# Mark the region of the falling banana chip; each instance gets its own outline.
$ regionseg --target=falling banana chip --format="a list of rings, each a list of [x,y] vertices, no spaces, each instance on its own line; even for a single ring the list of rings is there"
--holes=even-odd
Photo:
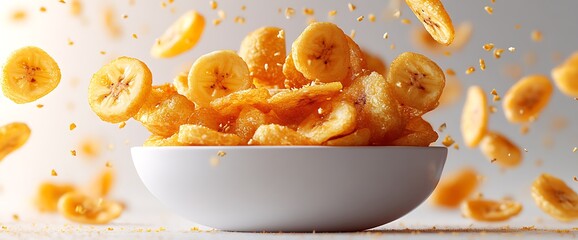
[[[36,197],[34,202],[37,209],[41,212],[57,212],[57,207],[58,201],[61,196],[67,193],[76,191],[76,187],[74,185],[66,184],[60,184],[47,182],[43,182],[38,188]]]
[[[205,26],[205,18],[198,12],[191,10],[183,15],[167,29],[164,33],[155,43],[151,49],[151,55],[158,58],[168,58],[176,56],[189,50],[195,46],[201,37]]]
[[[461,131],[465,144],[470,147],[476,147],[485,135],[487,131],[489,115],[489,111],[487,102],[487,98],[483,89],[478,86],[471,86],[468,90],[464,106],[462,111],[461,122]]]
[[[4,159],[8,155],[21,147],[26,143],[29,138],[31,131],[27,124],[18,122],[14,122],[16,123],[11,123],[0,127],[0,161]]]
[[[406,3],[416,16],[423,24],[425,28],[436,41],[440,43],[445,45],[449,45],[453,42],[455,33],[451,18],[446,11],[441,1],[439,0],[406,0]]]
[[[181,125],[178,134],[178,142],[188,145],[202,145],[231,146],[238,145],[242,143],[242,139],[238,136],[234,134],[222,133],[203,126],[197,125],[187,124],[185,125]]]
[[[310,139],[296,131],[288,127],[280,125],[274,124],[269,124],[267,125],[261,125],[255,132],[252,138],[252,144],[255,145],[311,145],[320,144]]]
[[[203,107],[209,107],[211,101],[237,91],[248,89],[252,87],[252,81],[249,76],[249,70],[247,65],[243,59],[233,51],[226,50],[222,50],[209,53],[200,57],[193,63],[188,76],[188,89],[184,91],[184,95],[190,100]]]
[[[126,121],[138,113],[152,89],[152,75],[148,67],[140,60],[128,57],[121,57],[114,60],[101,68],[98,72],[94,74],[90,82],[88,96],[90,106],[95,113],[104,121],[115,123]]]
[[[473,32],[473,24],[470,22],[463,22],[458,25],[455,31],[455,37],[453,41],[449,47],[436,41],[430,34],[427,30],[421,27],[417,27],[412,30],[411,38],[413,41],[415,46],[421,48],[426,51],[433,54],[438,54],[453,53],[461,51],[464,47],[468,44]]]
[[[333,23],[323,22],[317,22],[309,25],[294,42],[292,46],[292,55],[296,69],[304,75],[308,79],[321,81],[326,83],[340,81],[346,77],[350,63],[350,52],[347,37],[342,30]]]
[[[519,147],[510,140],[503,135],[499,133],[495,132],[488,132],[480,142],[479,147],[482,153],[486,156],[488,160],[495,162],[499,165],[505,168],[510,168],[518,166],[522,161],[522,153]]]
[[[22,104],[32,102],[46,95],[55,89],[58,85],[61,79],[61,74],[59,66],[51,56],[43,50],[37,47],[30,46],[21,48],[13,52],[8,58],[3,68],[1,83],[2,83],[2,90],[5,96],[17,104]]]
[[[434,109],[439,103],[439,99],[445,86],[445,76],[443,72],[436,63],[421,54],[406,52],[399,55],[391,64],[390,70],[388,75],[387,80],[393,90],[394,96],[402,105],[412,107],[426,112]]]
[[[513,123],[520,123],[529,122],[535,120],[550,101],[553,91],[553,85],[547,77],[542,75],[531,75],[521,79],[506,92],[503,102],[503,107],[507,120]]]
[[[262,27],[248,34],[242,42],[239,52],[239,55],[244,59],[248,66],[254,83],[258,87],[267,87],[272,88],[279,87],[283,87],[284,83],[283,68],[282,64],[285,62],[286,54],[286,48],[285,35],[282,29],[275,27]]]
[[[551,71],[551,75],[556,85],[561,92],[569,96],[574,97],[578,97],[578,81],[574,81],[578,78],[578,53],[574,53],[562,64],[556,67]]]
[[[100,197],[96,198],[91,197],[78,192],[70,192],[63,195],[58,201],[58,212],[67,219],[75,222],[87,224],[105,224],[119,217],[123,210],[123,206],[119,203],[101,198]]]
[[[114,171],[110,168],[107,167],[92,181],[88,188],[89,194],[90,195],[96,197],[106,197],[110,192],[114,184],[115,180],[115,175]]]
[[[327,146],[366,146],[370,144],[371,133],[370,129],[366,128],[362,128],[348,135],[330,140],[329,139],[326,143]]]
[[[438,185],[432,194],[431,199],[434,205],[446,207],[450,208],[454,208],[458,207],[460,203],[470,196],[476,189],[478,185],[478,177],[477,173],[474,169],[470,168],[464,168],[449,175],[443,176]]]
[[[321,106],[318,112],[314,112],[302,121],[298,126],[297,131],[307,137],[314,141],[322,143],[329,139],[337,136],[346,135],[354,131],[356,127],[356,109],[353,104],[347,101],[335,101]]]
[[[517,215],[521,212],[523,207],[520,203],[514,201],[508,200],[497,201],[485,199],[469,199],[464,202],[461,209],[463,215],[469,218],[480,221],[487,221],[491,222],[500,221],[504,221],[509,219]]]
[[[572,221],[578,219],[578,194],[577,194],[561,180],[551,175],[545,173],[541,175],[533,182],[531,190],[532,196],[538,207],[551,216],[561,221]]]

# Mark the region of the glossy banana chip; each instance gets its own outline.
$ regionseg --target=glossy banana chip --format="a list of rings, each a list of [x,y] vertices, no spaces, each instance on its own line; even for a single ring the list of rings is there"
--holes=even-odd
[[[512,168],[517,166],[521,163],[523,158],[521,149],[509,139],[503,135],[497,132],[488,132],[480,142],[479,147],[482,153],[486,156],[488,160],[496,163],[502,167],[507,168]]]
[[[88,224],[106,224],[117,218],[122,214],[123,208],[122,204],[101,198],[100,197],[96,198],[91,197],[78,192],[68,192],[58,199],[58,212],[67,219],[74,222]]]
[[[549,102],[553,92],[553,85],[547,77],[542,75],[531,75],[521,79],[508,90],[505,95],[503,101],[503,107],[506,118],[511,122],[518,123],[530,122],[536,119]]]
[[[178,142],[188,145],[199,145],[222,146],[233,146],[242,144],[242,139],[238,136],[234,134],[224,133],[199,125],[185,124],[187,125],[181,125],[178,134]]]
[[[531,191],[532,196],[538,207],[551,216],[561,221],[572,221],[578,219],[578,194],[561,180],[551,175],[544,173],[537,178],[532,184]]]
[[[508,200],[497,201],[493,200],[483,199],[469,199],[464,202],[461,208],[461,211],[463,215],[469,218],[480,221],[486,221],[490,222],[503,221],[507,220],[517,215],[521,212],[523,208],[521,204],[517,202]]]
[[[7,59],[2,71],[2,77],[1,81],[3,94],[15,103],[20,104],[32,102],[46,95],[55,89],[60,82],[61,78],[60,68],[54,59],[47,53],[43,50],[37,47],[30,46],[21,48],[13,52]]]
[[[325,144],[325,145],[330,146],[365,146],[370,145],[371,132],[370,129],[366,128],[362,128],[348,135],[330,140],[328,140]]]
[[[158,58],[167,58],[179,55],[189,50],[195,46],[201,37],[203,33],[205,25],[205,18],[198,11],[191,10],[183,15],[166,30],[161,37],[157,39],[151,50],[151,55]]]
[[[309,85],[298,89],[294,89],[276,94],[269,99],[269,103],[272,109],[280,112],[287,111],[291,111],[297,108],[305,107],[305,106],[327,101],[336,95],[342,90],[343,86],[340,82],[333,82],[331,83],[315,85]]]
[[[347,101],[335,101],[322,105],[319,109],[319,111],[310,115],[299,124],[297,131],[307,137],[314,141],[322,143],[331,138],[342,135],[347,135],[356,129],[356,117],[357,119],[356,109],[353,104]]]
[[[269,87],[267,88],[283,87],[285,78],[283,74],[283,63],[285,62],[286,54],[286,45],[284,32],[281,28],[273,27],[262,27],[248,34],[242,42],[240,47],[239,54],[245,61],[249,68],[250,73],[253,79],[253,84],[259,87]]]
[[[178,140],[178,132],[173,135],[169,137],[160,136],[156,135],[151,135],[143,144],[143,146],[148,147],[152,147],[173,146],[186,146],[186,144],[180,143]]]
[[[434,205],[452,208],[459,207],[460,203],[470,196],[474,192],[478,186],[478,174],[473,168],[464,168],[449,175],[444,175],[438,184],[431,197],[432,202]]]
[[[300,72],[296,69],[293,58],[291,52],[287,55],[287,56],[285,61],[283,65],[283,69],[282,70],[285,77],[284,83],[284,87],[288,89],[301,88],[303,87],[311,84],[312,80],[308,79]]]
[[[27,124],[18,122],[14,122],[16,123],[11,123],[0,127],[0,161],[10,154],[24,145],[28,140],[30,136],[31,131]]]
[[[312,140],[303,135],[296,131],[288,127],[280,125],[274,124],[267,125],[261,125],[255,132],[252,138],[251,144],[256,145],[314,145],[319,143]]]
[[[569,96],[574,97],[578,97],[578,81],[574,81],[578,78],[578,53],[574,53],[562,64],[552,69],[551,74],[553,80],[556,85],[561,92]]]
[[[461,122],[461,131],[465,144],[470,147],[476,147],[485,135],[488,127],[489,113],[487,98],[483,89],[478,86],[471,86],[468,90],[464,106],[462,111]]]
[[[250,89],[238,91],[214,100],[210,104],[212,108],[218,112],[223,116],[238,116],[241,111],[244,107],[251,106],[260,109],[265,112],[268,112],[270,109],[268,101],[271,96],[266,88],[257,88],[255,89]]]
[[[423,24],[425,28],[436,41],[445,45],[449,45],[453,42],[455,35],[455,31],[451,19],[440,0],[406,0],[406,3],[416,16]]]
[[[265,114],[260,110],[251,106],[247,106],[240,112],[238,117],[235,121],[233,125],[233,132],[237,135],[242,139],[244,144],[248,144],[249,140],[251,139],[258,127],[262,125],[266,125],[271,123],[278,122],[277,118],[272,114]]]
[[[398,138],[391,142],[392,145],[397,146],[417,146],[426,147],[437,140],[439,136],[438,135],[433,128],[430,123],[424,120],[420,117],[417,117],[410,120],[405,127],[404,131],[401,137]]]

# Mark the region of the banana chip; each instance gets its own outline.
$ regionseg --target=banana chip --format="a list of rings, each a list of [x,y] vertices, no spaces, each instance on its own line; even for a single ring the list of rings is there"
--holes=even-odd
[[[439,136],[438,135],[433,128],[430,123],[424,120],[420,117],[417,117],[410,120],[405,127],[404,132],[401,137],[391,142],[392,145],[397,146],[419,146],[426,147],[437,140]]]
[[[105,197],[108,195],[112,188],[114,184],[115,180],[115,176],[114,171],[110,168],[105,168],[91,183],[88,188],[89,189],[88,191],[90,196],[99,197]]]
[[[255,132],[252,138],[252,144],[255,145],[314,145],[319,143],[312,140],[294,130],[287,127],[275,124],[271,124],[267,125],[261,125]]]
[[[57,207],[58,201],[61,196],[67,193],[76,191],[76,187],[72,185],[68,184],[59,184],[47,182],[43,182],[38,188],[34,203],[37,209],[41,212],[57,212]]]
[[[101,198],[93,198],[78,192],[70,192],[63,195],[58,201],[58,212],[67,219],[75,222],[89,224],[106,224],[122,215],[123,208],[121,204],[119,203]]]
[[[371,133],[370,129],[366,128],[364,128],[356,131],[348,135],[338,138],[326,141],[326,145],[331,146],[366,146],[370,144]]]
[[[503,107],[507,120],[514,123],[523,123],[532,121],[536,119],[549,102],[553,92],[553,85],[547,77],[542,75],[531,75],[521,79],[506,92],[503,102]]]
[[[285,35],[282,29],[275,27],[262,27],[248,34],[242,42],[239,52],[239,55],[244,59],[248,66],[255,85],[259,87],[267,87],[272,88],[284,86],[283,63],[285,62],[286,54],[286,48]]]
[[[8,155],[21,147],[28,141],[31,131],[27,124],[23,123],[16,122],[12,123],[0,127],[0,161],[4,159]]]
[[[453,26],[452,21],[449,16],[440,0],[406,0],[406,3],[416,16],[423,24],[425,28],[436,41],[440,43],[445,45],[449,45],[453,42],[455,35],[454,27]]]
[[[244,107],[249,106],[255,107],[263,111],[267,112],[269,111],[268,100],[271,96],[266,88],[257,88],[255,89],[249,89],[236,92],[230,94],[220,98],[215,99],[210,103],[211,107],[221,114],[223,116],[238,116],[241,111]]]
[[[478,185],[478,177],[477,172],[473,169],[469,168],[465,168],[460,170],[449,175],[443,176],[438,185],[432,194],[431,199],[434,205],[452,208],[458,207],[460,203],[470,196],[476,189]]]
[[[518,166],[522,161],[522,153],[519,147],[510,140],[501,134],[496,132],[488,132],[485,136],[480,142],[479,147],[482,152],[490,161],[495,162],[501,166],[506,168],[510,168]]]
[[[331,138],[342,135],[347,135],[356,129],[356,109],[352,103],[345,101],[336,101],[323,105],[319,108],[321,112],[313,113],[303,120],[298,126],[297,131],[307,137],[317,142],[324,142]]]
[[[561,221],[572,221],[578,219],[578,194],[569,187],[561,180],[551,175],[544,173],[537,178],[532,184],[531,191],[532,196],[538,207],[551,216]]]
[[[188,125],[181,125],[178,134],[178,142],[188,145],[204,145],[227,146],[231,146],[238,145],[242,143],[242,139],[238,136],[234,134],[222,133],[203,126],[187,124]]]
[[[476,147],[485,135],[487,131],[489,115],[489,112],[487,100],[484,90],[478,86],[471,86],[468,90],[464,106],[462,111],[461,122],[461,131],[466,145],[470,147]]]
[[[153,147],[168,146],[186,146],[186,144],[180,143],[178,140],[178,132],[173,135],[169,137],[165,137],[156,135],[151,135],[143,144],[143,146]]]
[[[264,113],[258,109],[250,106],[246,107],[240,112],[238,117],[235,121],[233,129],[233,132],[237,135],[242,139],[244,144],[247,144],[252,137],[259,126],[279,122],[276,116],[271,113],[267,114]]]
[[[503,221],[507,220],[519,214],[522,210],[522,206],[520,203],[508,200],[498,201],[483,199],[471,199],[465,201],[461,209],[463,215],[469,218],[480,221],[489,221],[487,222]]]
[[[183,15],[167,29],[161,37],[157,39],[151,50],[151,55],[158,58],[167,58],[179,55],[189,50],[195,46],[200,39],[204,30],[205,24],[205,18],[198,12],[191,10]]]

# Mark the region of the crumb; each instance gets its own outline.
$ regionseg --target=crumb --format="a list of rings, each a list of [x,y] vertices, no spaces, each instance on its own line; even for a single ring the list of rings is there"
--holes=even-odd
[[[494,47],[494,44],[492,43],[488,43],[486,44],[485,44],[482,46],[483,50],[487,51],[491,51]]]
[[[493,8],[489,6],[485,6],[484,8],[487,13],[491,15],[493,14]]]
[[[465,74],[469,75],[470,74],[474,72],[475,72],[475,68],[472,66],[470,66],[465,72]]]
[[[348,8],[350,12],[351,10],[351,12],[355,10],[356,10],[357,7],[351,3],[348,3]]]
[[[447,127],[446,123],[444,123],[440,125],[438,129],[439,132],[443,132],[446,128]]]
[[[51,176],[58,176],[57,172],[53,169],[51,171]]]

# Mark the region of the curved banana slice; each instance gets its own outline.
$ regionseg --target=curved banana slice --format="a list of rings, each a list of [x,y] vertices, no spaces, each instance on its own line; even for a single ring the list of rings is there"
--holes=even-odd
[[[439,0],[406,0],[406,3],[416,16],[423,24],[425,28],[436,41],[440,43],[445,45],[449,45],[453,42],[455,33],[451,18],[446,11],[441,1]]]
[[[551,74],[553,80],[560,91],[565,94],[572,97],[578,97],[578,81],[575,80],[578,79],[578,64],[565,64],[552,69]],[[573,60],[577,62],[578,60]]]
[[[479,144],[480,149],[482,153],[486,156],[489,161],[494,161],[501,166],[505,168],[510,168],[518,166],[522,161],[522,153],[519,147],[510,140],[501,134],[496,132],[487,132],[484,137]]]
[[[41,212],[57,212],[57,207],[58,201],[61,196],[67,193],[76,191],[76,186],[69,184],[60,184],[47,182],[43,182],[38,188],[36,196],[34,200],[35,205],[37,209]]]
[[[200,57],[193,63],[188,76],[188,88],[184,95],[190,100],[203,107],[209,107],[212,100],[225,96],[233,92],[250,88],[252,85],[252,81],[249,76],[249,70],[247,65],[241,57],[234,52],[229,50],[221,50],[209,53]]]
[[[311,84],[312,81],[308,79],[300,72],[296,69],[293,58],[292,57],[292,53],[290,52],[287,56],[284,64],[283,65],[283,73],[286,79],[284,81],[284,87],[288,89],[299,88]]]
[[[346,135],[355,130],[356,124],[356,110],[353,104],[347,101],[335,101],[321,106],[319,111],[310,115],[299,124],[297,131],[307,137],[314,141],[322,143],[333,137]]]
[[[350,61],[350,51],[347,38],[343,31],[333,23],[323,22],[317,22],[309,25],[294,42],[292,46],[292,55],[296,69],[304,75],[307,79],[316,80],[323,82],[334,82],[343,80],[346,76],[348,72]]]
[[[426,121],[420,117],[416,117],[409,120],[405,127],[404,132],[402,136],[392,142],[392,145],[397,146],[428,146],[437,140],[439,136],[438,135],[433,128],[430,123]]]
[[[469,218],[480,221],[488,221],[492,222],[499,221],[504,221],[509,219],[517,215],[521,212],[523,208],[521,204],[517,202],[508,200],[497,201],[485,199],[471,199],[465,201],[461,209],[463,215]]]
[[[549,102],[553,92],[553,85],[547,77],[542,75],[531,75],[521,79],[506,92],[503,102],[503,107],[506,117],[510,122],[517,123],[522,123],[532,121],[539,115]]]
[[[257,145],[309,145],[320,144],[310,139],[296,131],[288,127],[280,125],[274,124],[270,124],[268,125],[261,125],[255,132],[253,136],[250,144]]]
[[[281,92],[276,94],[269,99],[269,103],[273,110],[280,111],[280,112],[293,110],[293,109],[322,102],[329,100],[336,95],[342,90],[343,86],[340,82],[334,82],[330,83],[316,85],[308,85],[298,89],[294,89],[289,91]]]
[[[234,134],[222,133],[200,125],[185,124],[187,125],[181,125],[178,134],[178,142],[189,145],[200,145],[223,146],[231,146],[238,145],[242,143],[242,139],[238,136]]]
[[[371,133],[370,129],[366,128],[362,128],[348,135],[338,138],[326,141],[326,145],[329,146],[366,146],[370,144]]]
[[[187,98],[177,93],[175,88],[170,83],[158,86],[154,86],[144,104],[133,118],[141,123],[152,133],[156,135],[168,137],[179,131],[179,125],[186,124],[193,114],[195,107],[194,103],[190,102]]]
[[[373,71],[371,74],[360,77],[353,81],[352,85],[343,90],[343,97],[348,100],[354,103],[357,110],[358,124],[358,128],[369,128],[371,131],[371,143],[380,145],[388,142],[398,137],[402,132],[403,128],[403,124],[398,107],[398,103],[391,93],[383,76]]]
[[[112,201],[106,200],[100,197],[96,198],[91,197],[78,192],[69,192],[60,197],[58,204],[58,212],[63,216],[69,220],[80,223],[93,224],[105,224],[117,218],[122,214],[123,206],[119,203]]]
[[[178,132],[169,137],[165,137],[156,135],[151,135],[143,144],[143,146],[151,147],[168,146],[186,146],[186,144],[180,143],[178,140]]]
[[[578,219],[578,194],[577,194],[561,180],[551,175],[545,173],[541,175],[533,182],[531,190],[532,196],[538,207],[551,216],[561,221],[570,221]]]
[[[233,116],[238,116],[244,107],[250,106],[255,107],[267,113],[269,110],[268,100],[271,96],[266,88],[257,88],[255,89],[250,89],[238,91],[214,100],[210,102],[211,107],[222,115],[226,117]]]
[[[434,205],[452,208],[458,207],[461,202],[473,193],[476,189],[478,185],[478,177],[477,173],[474,169],[470,168],[465,168],[460,170],[449,175],[443,176],[438,185],[432,194],[431,199]]]
[[[464,106],[462,111],[461,122],[461,131],[465,144],[470,147],[476,147],[480,142],[486,133],[487,131],[489,115],[489,110],[487,104],[487,98],[483,89],[478,86],[471,86],[468,90]]]
[[[349,63],[347,76],[343,79],[341,81],[344,86],[348,86],[357,78],[363,74],[367,74],[367,62],[364,56],[364,53],[356,42],[348,36],[346,36],[347,41],[349,49],[349,55],[350,63]]]
[[[198,12],[191,10],[183,15],[166,30],[161,37],[157,39],[151,50],[151,55],[158,58],[167,58],[176,56],[189,50],[196,45],[203,33],[205,25],[205,18]]]
[[[245,106],[239,114],[233,125],[233,132],[237,135],[242,139],[244,144],[248,144],[248,142],[253,136],[255,132],[259,126],[269,124],[277,121],[269,114],[265,114],[260,110],[251,106]]]
[[[281,28],[273,27],[262,27],[248,34],[242,42],[239,52],[239,55],[244,59],[248,66],[254,83],[258,87],[269,87],[267,88],[283,87],[285,78],[283,74],[283,67],[281,64],[285,63],[286,53],[286,45],[284,32]]]
[[[152,89],[152,75],[146,64],[137,59],[126,57],[121,57],[114,60],[101,68],[98,72],[94,74],[90,82],[88,92],[89,104],[93,111],[104,121],[115,123],[126,121],[138,113]]]
[[[387,80],[393,91],[395,97],[402,105],[412,107],[426,112],[434,109],[439,103],[439,99],[445,86],[445,76],[443,72],[436,63],[421,54],[406,52],[399,55],[391,64]]]
[[[46,95],[55,89],[58,85],[61,79],[61,74],[59,66],[49,54],[37,47],[29,46],[14,51],[8,58],[3,68],[2,77],[2,90],[5,96],[14,102],[18,104],[28,103],[36,100]]]
[[[91,183],[88,188],[89,190],[89,194],[90,196],[99,197],[105,197],[108,195],[112,188],[114,184],[115,180],[115,172],[110,168],[105,168]]]
[[[16,123],[11,123],[0,127],[0,161],[4,159],[8,155],[21,147],[26,143],[29,138],[31,131],[27,124],[18,122],[14,122]]]

